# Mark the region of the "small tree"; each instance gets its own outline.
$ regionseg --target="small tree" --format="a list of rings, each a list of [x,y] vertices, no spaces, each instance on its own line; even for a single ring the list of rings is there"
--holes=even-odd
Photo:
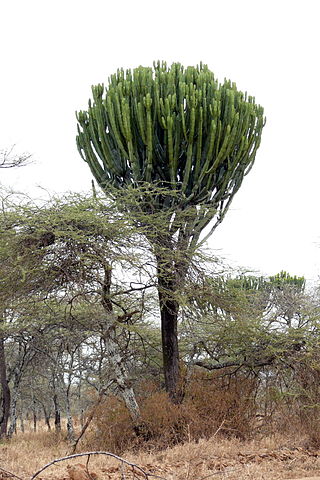
[[[226,80],[220,85],[206,65],[184,68],[180,63],[174,63],[169,69],[165,63],[154,63],[154,69],[141,67],[126,71],[120,70],[110,77],[108,87],[97,85],[92,88],[93,102],[89,101],[88,111],[81,111],[77,114],[78,124],[77,144],[81,156],[88,164],[92,173],[105,193],[137,191],[137,200],[135,206],[124,197],[122,208],[136,215],[136,219],[145,227],[145,233],[153,249],[157,261],[158,289],[161,317],[163,360],[166,388],[172,398],[176,398],[179,373],[179,359],[177,333],[179,302],[175,293],[185,278],[193,254],[199,243],[201,232],[213,220],[210,234],[223,219],[235,194],[241,186],[244,176],[251,170],[260,141],[264,120],[262,107],[255,104],[254,98],[238,91],[235,84]],[[168,214],[160,221],[156,218],[158,213]],[[145,215],[143,222],[137,215],[137,211]]]

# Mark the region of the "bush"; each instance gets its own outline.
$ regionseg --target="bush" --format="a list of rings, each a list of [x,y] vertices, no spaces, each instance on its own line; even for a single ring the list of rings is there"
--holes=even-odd
[[[96,410],[94,418],[94,426],[87,440],[90,444],[90,448],[96,448],[113,451],[118,453],[128,449],[144,448],[155,449],[167,448],[179,443],[191,440],[197,441],[201,438],[208,438],[218,432],[227,436],[235,436],[246,439],[251,433],[256,410],[253,395],[256,386],[254,380],[238,376],[233,378],[224,371],[224,375],[219,374],[196,374],[185,388],[183,400],[180,404],[173,404],[165,392],[161,391],[151,384],[145,385],[140,389],[142,393],[139,398],[141,409],[142,422],[138,429],[133,425],[129,415],[122,401],[114,397],[110,397]]]
[[[123,401],[111,395],[105,402],[101,403],[94,413],[93,422],[93,426],[87,440],[91,447],[105,450],[116,453],[116,454],[134,446],[137,438],[127,409]]]

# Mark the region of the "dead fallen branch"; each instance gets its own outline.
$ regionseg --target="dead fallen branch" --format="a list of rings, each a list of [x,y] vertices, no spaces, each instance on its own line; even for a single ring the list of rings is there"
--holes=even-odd
[[[52,461],[44,466],[33,475],[29,480],[34,480],[39,474],[49,467],[57,463],[75,458],[86,456],[88,457],[87,462],[87,470],[91,455],[103,455],[114,458],[120,462],[121,468],[121,480],[126,480],[125,471],[124,467],[127,466],[131,469],[131,473],[133,474],[133,478],[141,478],[142,477],[147,480],[151,478],[156,478],[160,480],[167,480],[166,478],[147,472],[143,469],[137,465],[128,461],[123,458],[109,452],[98,451],[89,452],[81,453],[70,455],[56,459]]]

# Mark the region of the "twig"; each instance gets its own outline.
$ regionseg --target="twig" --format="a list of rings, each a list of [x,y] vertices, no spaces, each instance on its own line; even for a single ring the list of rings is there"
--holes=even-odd
[[[98,399],[94,405],[91,410],[91,412],[88,416],[86,421],[82,428],[80,433],[73,443],[71,449],[70,454],[75,454],[77,447],[78,444],[81,439],[85,433],[91,422],[98,407],[102,401],[107,389],[103,389],[99,394],[99,395]]]
[[[59,462],[83,456],[87,456],[96,455],[105,455],[114,458],[119,461],[120,461],[122,465],[125,464],[131,467],[136,469],[141,472],[146,480],[150,477],[157,478],[161,480],[168,480],[165,478],[160,476],[145,472],[142,468],[137,465],[126,460],[114,454],[109,452],[99,451],[95,451],[91,452],[88,452],[70,455],[56,459],[47,464],[35,473],[29,480],[34,480],[37,476],[47,468]],[[20,480],[24,480],[18,477],[16,477]]]
[[[223,419],[220,425],[213,435],[212,438],[214,438],[219,432],[223,427],[224,423],[225,423],[225,419]]]
[[[22,478],[16,475],[11,472],[7,471],[1,467],[0,466],[0,471],[3,472],[9,476],[12,477],[16,478],[20,480],[24,480]]]
[[[88,477],[90,480],[94,480],[89,471],[89,467],[88,469],[89,465],[90,457],[91,456],[89,453],[86,463],[86,472],[88,476]]]

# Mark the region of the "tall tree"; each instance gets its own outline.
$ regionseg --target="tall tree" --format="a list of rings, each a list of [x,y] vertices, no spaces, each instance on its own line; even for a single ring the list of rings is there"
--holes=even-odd
[[[185,278],[194,251],[208,236],[199,241],[202,232],[213,220],[210,233],[221,223],[235,194],[241,186],[244,176],[251,170],[259,144],[264,123],[263,108],[255,103],[254,98],[237,90],[236,85],[226,80],[220,85],[206,65],[185,68],[177,62],[168,67],[165,62],[157,62],[153,69],[141,67],[125,72],[121,69],[111,76],[107,88],[100,84],[92,87],[93,101],[89,101],[88,111],[81,111],[77,114],[78,124],[77,146],[82,157],[87,163],[100,186],[106,193],[137,191],[136,204],[126,204],[126,195],[122,196],[122,208],[135,213],[137,221],[145,227],[144,231],[153,249],[157,262],[158,290],[161,318],[163,358],[166,389],[173,399],[177,398],[177,388],[179,376],[179,359],[177,329],[179,301],[175,293]],[[166,214],[161,220],[153,221],[160,212]],[[143,222],[137,213],[145,215]]]

